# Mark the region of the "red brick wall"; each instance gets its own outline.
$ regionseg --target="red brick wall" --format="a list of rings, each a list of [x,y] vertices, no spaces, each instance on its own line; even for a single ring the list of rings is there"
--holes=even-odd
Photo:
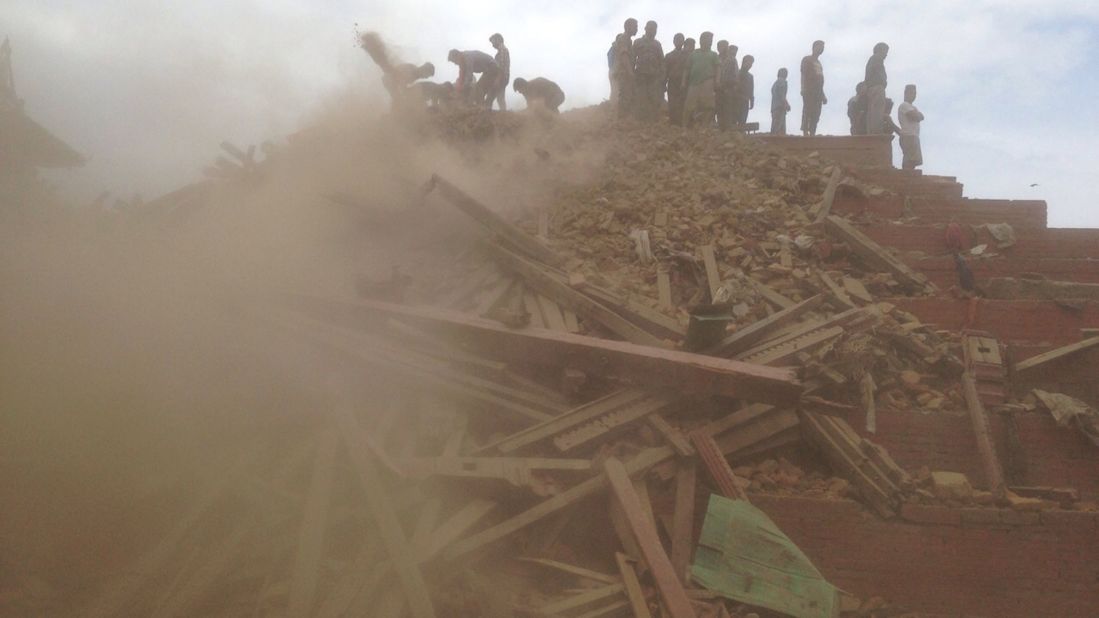
[[[994,509],[905,509],[912,518],[942,523],[919,523],[881,520],[854,502],[766,496],[752,496],[753,503],[762,509],[809,557],[832,583],[861,597],[880,596],[913,610],[954,616],[1025,617],[1095,617],[1099,611],[1099,561],[1094,558],[1099,542],[1099,514],[1058,511],[1023,513]]]
[[[886,410],[877,413],[877,434],[865,433],[865,420],[853,414],[848,420],[861,435],[884,447],[901,467],[911,472],[925,465],[932,470],[964,472],[975,487],[987,487],[969,416],[942,413],[926,414]],[[1099,450],[1074,428],[1060,427],[1045,413],[1017,415],[1016,422],[1025,472],[1016,484],[1027,486],[1071,487],[1077,489],[1084,500],[1099,500]],[[1006,433],[1001,417],[992,413],[990,418],[998,453],[1004,462],[1007,456]]]
[[[988,223],[1008,223],[1018,229],[1041,228],[1047,226],[1047,206],[1044,201],[1024,200],[1006,200],[959,198],[915,198],[910,201],[911,214],[929,223],[947,223],[954,219],[960,224],[973,225]],[[836,213],[857,214],[868,211],[884,217],[899,218],[905,215],[905,200],[903,196],[860,197],[842,189],[834,200],[833,209]]]
[[[1016,244],[1004,249],[996,249],[993,240],[987,231],[981,229],[975,235],[968,226],[962,226],[968,242],[966,249],[978,244],[990,244],[990,250],[1007,257],[1053,259],[1099,259],[1099,230],[1090,229],[1036,228],[1015,228]],[[931,256],[942,255],[948,253],[945,237],[946,223],[915,225],[878,222],[858,228],[882,246],[894,248],[902,252],[919,251]]]
[[[1089,301],[1078,311],[1062,307],[1051,301],[1003,301],[982,299],[977,304],[976,322],[970,328],[988,331],[1004,342],[1019,342],[1065,344],[1080,340],[1080,328],[1099,328],[1099,303]],[[945,298],[899,298],[889,300],[901,309],[913,313],[922,321],[941,329],[958,331],[966,327],[968,301]]]

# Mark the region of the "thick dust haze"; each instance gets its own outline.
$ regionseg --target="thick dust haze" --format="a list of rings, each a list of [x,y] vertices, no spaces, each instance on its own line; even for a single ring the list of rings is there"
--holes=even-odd
[[[29,607],[64,615],[144,547],[154,543],[198,489],[194,480],[223,470],[229,460],[257,449],[276,461],[284,454],[267,450],[329,420],[334,404],[365,410],[385,405],[388,382],[368,369],[338,365],[270,325],[281,294],[291,292],[353,298],[357,281],[385,281],[396,267],[414,276],[409,301],[446,282],[448,263],[471,244],[476,230],[444,202],[422,194],[421,185],[437,172],[497,207],[530,208],[540,205],[542,182],[570,177],[580,182],[600,152],[551,132],[543,122],[519,117],[498,133],[442,132],[431,116],[393,114],[373,87],[352,86],[320,103],[301,129],[284,140],[274,136],[258,154],[254,170],[228,181],[199,179],[158,201],[93,207],[70,203],[45,183],[28,181],[5,191],[0,233],[0,407],[4,416],[0,543],[5,601],[13,611]]]

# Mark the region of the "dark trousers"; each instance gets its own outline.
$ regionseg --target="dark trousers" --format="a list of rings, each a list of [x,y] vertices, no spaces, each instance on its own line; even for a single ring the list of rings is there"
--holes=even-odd
[[[803,101],[801,130],[815,136],[822,110],[823,98],[819,95],[803,95]]]
[[[668,108],[669,120],[672,125],[682,125],[685,97],[685,90],[679,80],[669,80],[667,86]]]

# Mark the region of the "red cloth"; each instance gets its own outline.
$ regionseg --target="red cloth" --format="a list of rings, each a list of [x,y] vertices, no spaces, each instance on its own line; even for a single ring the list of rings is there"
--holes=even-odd
[[[968,249],[965,235],[960,225],[956,222],[952,222],[947,225],[945,232],[945,241],[948,249],[956,252]]]

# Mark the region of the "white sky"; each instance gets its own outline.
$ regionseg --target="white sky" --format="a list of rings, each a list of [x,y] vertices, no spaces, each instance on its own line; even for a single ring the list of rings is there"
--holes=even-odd
[[[496,30],[504,34],[512,54],[513,76],[547,76],[563,85],[567,107],[597,103],[607,96],[605,51],[626,17],[658,20],[665,49],[677,30],[695,37],[708,28],[756,57],[757,110],[751,116],[766,126],[770,84],[779,66],[788,67],[796,84],[798,62],[815,38],[827,40],[824,62],[830,104],[824,108],[821,132],[846,134],[845,105],[876,41],[890,42],[889,93],[899,104],[904,83],[919,84],[925,172],[958,176],[969,196],[1049,200],[1051,226],[1099,226],[1094,177],[1099,165],[1097,148],[1099,73],[1099,2],[1080,0],[925,0],[918,2],[840,0],[775,3],[756,0],[679,2],[496,2],[245,0],[7,0],[0,32],[13,40],[16,84],[30,114],[92,159],[88,166],[65,180],[91,197],[103,189],[150,198],[193,179],[212,161],[223,138],[245,145],[292,133],[328,96],[350,87],[378,87],[378,72],[354,42],[354,28],[380,31],[407,61],[434,61],[438,80],[454,79],[456,70],[444,60],[448,48],[491,50],[486,38]],[[793,95],[789,127],[797,127],[801,102]]]

